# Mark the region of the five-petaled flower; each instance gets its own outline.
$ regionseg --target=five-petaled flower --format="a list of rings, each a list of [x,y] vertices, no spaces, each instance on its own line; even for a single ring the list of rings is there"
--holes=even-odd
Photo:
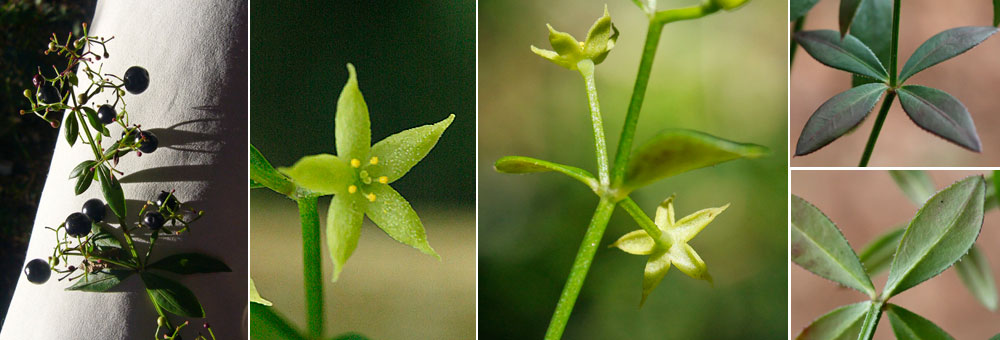
[[[604,15],[593,24],[588,33],[586,41],[580,43],[571,35],[567,33],[556,31],[551,25],[547,25],[549,32],[549,40],[552,47],[555,51],[547,50],[531,46],[531,50],[538,55],[570,70],[577,70],[579,62],[588,59],[595,65],[600,64],[606,57],[609,51],[614,48],[619,33],[611,21],[607,8],[605,6]]]
[[[400,132],[372,145],[368,108],[359,89],[354,67],[348,63],[349,78],[338,99],[335,121],[335,138],[337,155],[321,154],[303,157],[291,167],[279,169],[293,180],[300,187],[310,191],[307,195],[333,195],[328,211],[326,233],[328,245],[335,266],[332,280],[337,281],[344,264],[357,247],[363,216],[367,216],[388,235],[399,242],[413,247],[424,253],[440,258],[427,242],[425,230],[419,218],[408,202],[389,185],[400,178],[429,153],[444,131],[454,119],[454,114],[436,124],[421,126]]]
[[[628,253],[638,255],[650,255],[644,274],[641,306],[649,294],[659,283],[665,275],[672,264],[684,273],[693,278],[705,280],[712,282],[705,263],[691,246],[686,244],[730,205],[729,204],[716,208],[709,208],[698,211],[687,216],[675,222],[673,202],[673,194],[659,205],[655,217],[655,223],[659,230],[659,235],[649,235],[646,231],[641,229],[624,235],[612,245]]]

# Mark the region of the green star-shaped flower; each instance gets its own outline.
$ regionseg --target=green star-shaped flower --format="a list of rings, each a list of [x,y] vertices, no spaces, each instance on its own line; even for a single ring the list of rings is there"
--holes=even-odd
[[[665,275],[672,264],[684,273],[693,278],[705,280],[712,282],[705,263],[691,246],[686,244],[730,205],[720,207],[704,209],[684,217],[679,222],[674,219],[673,194],[659,205],[655,217],[655,224],[661,232],[659,235],[650,236],[646,231],[641,229],[624,235],[612,245],[628,253],[638,255],[650,255],[644,274],[641,306],[649,294],[659,283]]]
[[[357,247],[363,216],[368,216],[375,224],[396,241],[413,247],[424,253],[440,258],[427,242],[425,230],[419,218],[408,202],[389,185],[400,178],[429,153],[441,135],[454,119],[454,114],[438,123],[409,129],[388,137],[372,146],[368,108],[359,89],[353,65],[348,64],[349,78],[338,99],[335,121],[335,136],[337,155],[321,154],[303,157],[291,167],[279,169],[301,187],[311,191],[308,195],[333,195],[328,211],[326,233],[328,246],[335,266],[332,280],[337,281],[345,263]]]
[[[595,22],[589,31],[585,42],[579,42],[571,35],[567,33],[556,31],[551,25],[547,25],[549,32],[549,41],[555,51],[547,50],[531,46],[533,52],[559,65],[571,70],[577,70],[577,64],[584,59],[590,59],[594,65],[599,64],[605,59],[608,53],[615,45],[619,33],[611,21],[607,8],[605,6],[604,15]]]

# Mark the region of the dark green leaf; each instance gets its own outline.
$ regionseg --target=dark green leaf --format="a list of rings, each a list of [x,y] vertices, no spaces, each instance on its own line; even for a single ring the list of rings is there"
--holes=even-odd
[[[862,0],[840,0],[839,19],[840,35],[842,36],[846,35],[860,7]]]
[[[996,26],[1000,26],[1000,0],[993,0],[994,14],[993,25]]]
[[[333,340],[369,340],[371,339],[359,333],[349,332],[351,333],[347,333],[339,335],[333,338]]]
[[[939,274],[958,260],[968,251],[980,232],[983,222],[983,212],[985,188],[985,181],[982,176],[971,176],[953,184],[931,197],[918,212],[905,231],[891,266],[889,277],[882,294],[883,298],[887,299]]]
[[[907,85],[897,90],[902,107],[910,118],[919,126],[925,130],[967,149],[978,152],[981,150],[981,143],[970,114],[962,103],[946,92],[933,88],[916,85]]]
[[[943,330],[928,320],[912,312],[894,304],[889,304],[886,313],[888,314],[893,331],[898,340],[948,340],[953,338]]]
[[[853,340],[857,339],[863,320],[872,302],[867,301],[840,307],[830,312],[814,321],[797,336],[795,340]]]
[[[249,306],[250,323],[250,338],[257,340],[276,339],[299,340],[306,340],[306,337],[301,334],[287,321],[280,315],[273,308],[251,303]]]
[[[875,289],[857,256],[838,228],[819,209],[796,195],[792,195],[791,202],[791,257],[792,261],[804,268],[820,276],[874,297]]]
[[[86,115],[91,126],[102,135],[110,137],[110,133],[108,129],[101,123],[97,116],[97,112],[93,109],[88,107],[83,107],[84,111]]]
[[[79,128],[76,116],[75,111],[69,111],[66,116],[65,121],[65,137],[69,145],[72,146],[74,145],[79,135]]]
[[[873,276],[887,269],[893,257],[905,230],[902,226],[894,228],[890,231],[882,235],[863,249],[859,256],[860,260],[864,266],[869,276]]]
[[[864,120],[881,97],[887,86],[881,83],[875,83],[858,86],[836,95],[820,106],[807,122],[798,140],[796,147],[796,156],[801,156],[814,152],[850,131]]]
[[[808,12],[819,0],[790,0],[790,21],[796,21],[805,16]]]
[[[990,26],[970,26],[950,29],[942,32],[932,37],[925,42],[912,54],[903,67],[900,73],[898,82],[901,84],[907,79],[920,71],[961,54],[976,46],[996,32],[998,28]]]
[[[528,157],[514,156],[509,156],[498,159],[494,166],[497,171],[503,173],[514,174],[533,173],[555,171],[564,174],[577,180],[587,185],[594,190],[598,187],[598,183],[594,176],[585,170],[578,168]]]
[[[140,275],[145,285],[147,292],[154,303],[167,311],[177,315],[198,318],[204,317],[204,311],[201,306],[196,297],[188,288],[177,282],[149,272],[142,272]]]
[[[71,170],[69,178],[76,178],[82,175],[91,168],[93,167],[94,161],[90,160],[87,160],[80,163]]]
[[[231,270],[226,264],[219,260],[200,253],[182,253],[172,255],[150,264],[147,268],[163,270],[179,274],[215,273],[216,272],[231,272]]]
[[[810,55],[818,61],[830,67],[870,77],[884,82],[888,80],[887,72],[873,52],[859,40],[849,34],[842,39],[837,32],[830,30],[815,30],[813,31],[799,31],[794,37]]]
[[[1000,333],[997,334],[990,338],[990,340],[1000,340]],[[1000,1],[1000,0],[996,0],[995,1],[996,4],[998,2],[996,1]],[[998,17],[1000,17],[999,15]]]
[[[96,247],[103,248],[109,249],[112,248],[122,248],[121,243],[114,235],[101,229],[100,224],[95,223],[95,230],[99,231],[90,239]]]
[[[120,182],[112,175],[110,169],[103,165],[98,167],[97,174],[102,187],[102,191],[108,206],[112,211],[118,217],[120,221],[125,221],[124,217],[127,213],[125,202],[124,194],[122,190]]]
[[[76,283],[65,290],[72,290],[92,292],[104,292],[117,286],[134,272],[129,270],[115,270],[105,269],[95,273],[90,273],[85,277],[80,277]]]
[[[727,161],[740,158],[756,158],[765,155],[768,151],[766,147],[754,144],[735,142],[723,139],[698,131],[678,129],[671,129],[654,136],[650,141],[639,147],[630,159],[627,166],[624,187],[626,192],[646,185],[657,180],[692,170],[715,165]]]
[[[95,175],[95,171],[89,168],[84,171],[84,173],[77,177],[77,181],[74,188],[75,195],[80,195],[88,189],[92,183]]]
[[[250,179],[267,187],[276,192],[287,195],[295,194],[295,185],[284,175],[278,172],[256,148],[251,143],[249,152],[250,164]]]
[[[858,39],[863,43],[870,48],[883,65],[888,65],[890,61],[890,48],[893,0],[863,0],[861,6],[850,28],[850,34]],[[852,79],[853,79],[852,86],[858,86],[876,81],[870,78],[853,74]]]
[[[890,175],[911,202],[919,206],[923,205],[929,197],[935,193],[935,188],[931,179],[927,173],[921,170],[889,170]]]
[[[998,296],[994,278],[988,261],[978,249],[975,245],[960,261],[955,264],[955,268],[959,276],[972,295],[985,307],[992,311],[996,311],[998,302]]]

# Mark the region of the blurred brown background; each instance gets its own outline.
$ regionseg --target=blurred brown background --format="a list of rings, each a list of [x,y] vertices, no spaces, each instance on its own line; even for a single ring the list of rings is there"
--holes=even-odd
[[[923,130],[913,123],[901,108],[897,99],[889,113],[873,153],[869,166],[1000,166],[1000,134],[995,130],[1000,124],[1000,99],[997,95],[1000,84],[1000,37],[993,36],[980,45],[959,56],[928,69],[909,79],[907,83],[929,86],[943,90],[963,102],[971,113],[982,142],[983,152],[979,154],[961,148]],[[991,26],[993,10],[989,1],[959,1],[910,0],[902,3],[898,63],[900,68],[919,45],[934,35],[947,29],[963,26]],[[794,151],[794,146],[807,120],[820,105],[834,95],[849,89],[851,79],[847,72],[836,70],[821,64],[800,49],[791,68],[790,93],[790,150]],[[863,151],[877,112],[873,112],[854,133],[840,138],[813,154],[792,158],[791,166],[856,166]],[[838,1],[825,0],[819,2],[807,15],[805,30],[826,29],[837,29]]]
[[[792,186],[791,192],[809,201],[826,214],[841,230],[857,253],[871,241],[899,223],[908,222],[919,209],[902,194],[886,171],[793,171],[791,176]],[[943,273],[889,300],[928,319],[958,339],[986,339],[1000,332],[1000,314],[991,312],[981,305],[964,287],[954,269],[950,268]],[[813,320],[840,306],[866,300],[865,295],[817,276],[793,264],[790,270],[791,336],[795,336]],[[1000,241],[1000,210],[992,209],[986,213],[982,231],[976,243],[988,259],[995,277],[1000,271],[1000,250],[996,246]],[[932,171],[931,176],[939,190],[964,177],[982,173],[971,171]],[[893,339],[891,327],[887,318],[882,316],[875,339]],[[888,274],[887,270],[872,279],[879,292],[885,284]]]

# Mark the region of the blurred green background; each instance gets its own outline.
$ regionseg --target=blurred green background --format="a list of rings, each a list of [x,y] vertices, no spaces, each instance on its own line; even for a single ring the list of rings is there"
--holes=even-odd
[[[757,160],[739,160],[669,178],[632,194],[650,216],[658,202],[676,192],[676,210],[681,217],[705,207],[733,204],[690,243],[707,263],[716,285],[694,280],[673,269],[639,310],[644,258],[601,246],[563,337],[567,339],[769,339],[787,337],[787,219],[786,134],[787,10],[785,1],[754,1],[737,11],[718,13],[700,20],[669,24],[664,30],[637,132],[637,144],[669,126],[696,129],[729,139],[767,145],[773,154]],[[491,164],[502,155],[530,156],[596,170],[586,96],[581,77],[531,53],[529,45],[548,48],[546,22],[581,39],[602,10],[603,1],[545,1],[541,2],[481,1],[479,5],[479,309],[479,334],[482,339],[540,338],[545,331],[597,200],[590,190],[567,177],[551,174],[513,176],[495,173]],[[608,3],[610,14],[621,34],[616,47],[595,71],[610,151],[614,152],[634,81],[647,26],[644,15],[631,1],[619,0]],[[608,226],[602,246],[639,227],[619,208]],[[660,9],[694,5],[699,1],[658,1]]]
[[[471,1],[440,1],[387,3],[332,1],[253,1],[251,8],[251,94],[250,141],[276,166],[288,166],[304,155],[335,152],[334,119],[336,100],[347,79],[346,62],[356,65],[360,88],[370,109],[373,143],[402,130],[439,121],[454,113],[457,117],[431,153],[392,187],[408,199],[425,224],[429,242],[443,258],[442,262],[391,240],[369,222],[365,223],[358,249],[335,284],[328,281],[333,269],[324,243],[324,272],[328,336],[354,330],[376,339],[470,339],[475,335],[475,157],[475,3]],[[300,329],[305,327],[300,228],[295,203],[266,190],[251,191],[251,274],[260,292]],[[328,199],[320,200],[321,219],[325,215]]]

